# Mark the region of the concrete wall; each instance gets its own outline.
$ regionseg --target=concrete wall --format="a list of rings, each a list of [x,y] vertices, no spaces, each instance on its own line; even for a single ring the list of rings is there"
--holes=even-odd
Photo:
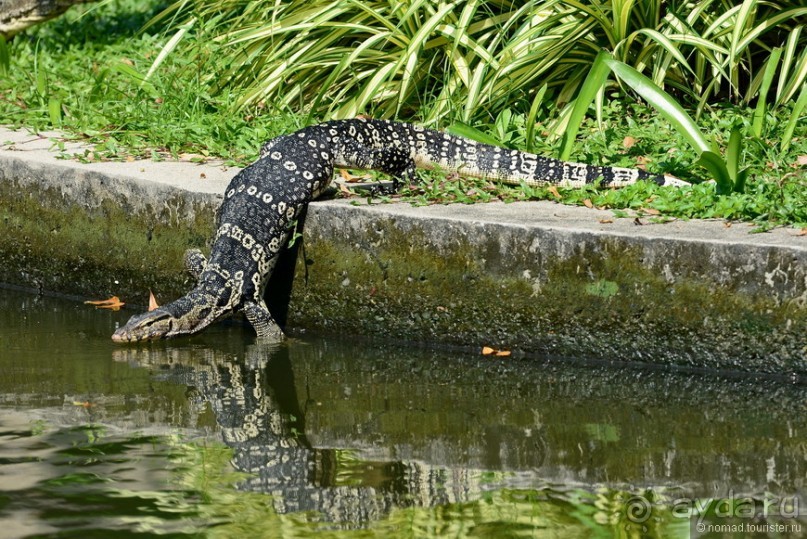
[[[807,375],[807,238],[788,228],[752,235],[748,225],[698,221],[636,226],[632,219],[615,219],[610,212],[563,206],[547,202],[414,207],[408,204],[366,205],[341,199],[312,203],[305,219],[302,245],[286,253],[285,267],[270,283],[269,298],[274,313],[290,326],[336,333],[450,344],[478,350],[483,344],[529,355],[550,355],[783,374],[791,377]],[[17,132],[4,132],[0,139],[8,142],[0,150],[0,282],[96,298],[115,293],[131,304],[144,304],[150,288],[165,301],[185,292],[191,284],[181,267],[182,254],[187,247],[204,247],[213,232],[213,213],[224,187],[237,170],[183,163],[114,163],[84,164],[54,159],[46,139]]]

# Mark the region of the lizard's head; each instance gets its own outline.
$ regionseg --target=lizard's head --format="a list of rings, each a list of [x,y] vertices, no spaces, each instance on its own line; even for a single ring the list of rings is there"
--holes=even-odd
[[[117,329],[112,336],[113,341],[119,343],[127,343],[189,335],[199,332],[226,314],[235,310],[239,305],[241,287],[214,276],[205,279],[186,295],[174,301],[161,306],[151,311],[131,317],[125,325]]]
[[[232,304],[224,297],[218,298],[208,295],[202,295],[193,293],[180,299],[145,313],[133,316],[129,320],[125,325],[117,329],[112,336],[112,340],[119,343],[136,342],[196,334],[224,315],[233,310]]]
[[[131,317],[125,325],[117,329],[112,336],[113,341],[119,343],[134,342],[160,339],[188,333],[188,331],[183,331],[181,321],[165,310],[158,308],[152,311],[137,315]]]

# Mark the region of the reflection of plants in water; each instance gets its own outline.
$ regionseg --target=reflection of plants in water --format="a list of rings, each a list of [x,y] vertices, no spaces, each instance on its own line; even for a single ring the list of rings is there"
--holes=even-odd
[[[668,499],[663,491],[651,489],[633,492],[602,488],[595,493],[592,506],[595,510],[592,516],[597,523],[608,526],[617,533],[617,537],[631,538],[636,537],[662,538],[673,537],[689,537],[689,521],[685,519],[674,519],[668,503]]]
[[[536,537],[552,531],[563,537],[642,538],[688,537],[688,521],[675,521],[668,515],[655,515],[647,525],[626,521],[622,518],[614,518],[610,511],[624,512],[625,508],[609,503],[615,499],[629,499],[632,495],[624,491],[612,490],[595,493],[581,489],[553,486],[542,489],[501,489],[489,492],[480,500],[430,508],[410,508],[393,511],[388,520],[374,525],[372,530],[379,532],[378,536],[401,537]]]
[[[88,444],[94,444],[98,442],[105,437],[107,429],[103,425],[91,424],[83,426],[79,428],[86,434]]]
[[[48,428],[48,422],[42,419],[39,419],[31,421],[31,432],[32,436],[37,436],[42,435]]]
[[[551,532],[570,537],[677,537],[688,531],[688,520],[673,518],[666,492],[605,489],[595,491],[549,483],[540,488],[496,488],[496,482],[516,478],[513,473],[466,471],[469,480],[489,485],[474,499],[456,498],[429,506],[416,503],[395,506],[381,518],[365,521],[363,529],[345,529],[314,511],[278,512],[273,495],[240,489],[239,485],[252,475],[235,471],[231,463],[236,454],[233,448],[211,439],[190,439],[184,435],[119,437],[94,424],[67,429],[49,428],[44,435],[31,435],[33,445],[61,448],[56,453],[49,452],[40,460],[49,470],[58,469],[59,475],[43,481],[20,497],[48,506],[47,522],[61,528],[86,531],[87,535],[110,536],[123,529],[131,533],[220,537],[280,538],[312,536],[339,539],[349,537],[377,538],[447,537],[532,537]],[[343,481],[353,482],[365,474],[375,474],[380,463],[367,462],[353,451],[339,451],[336,459]],[[646,517],[634,507],[637,499],[648,499],[652,506]],[[447,480],[458,470],[444,469],[440,478]]]
[[[230,463],[234,452],[231,448],[220,442],[210,440],[186,441],[180,436],[174,436],[169,439],[172,450],[170,457],[176,486],[187,491],[198,492],[205,501],[216,500],[218,491],[231,491],[236,484],[249,475],[234,470]]]

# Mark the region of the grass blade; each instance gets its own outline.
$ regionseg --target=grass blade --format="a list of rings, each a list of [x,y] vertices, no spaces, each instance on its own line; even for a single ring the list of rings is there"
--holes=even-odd
[[[159,67],[167,57],[177,46],[181,40],[193,26],[196,20],[195,18],[191,18],[187,23],[183,24],[161,50],[150,67],[143,80],[143,82],[148,81],[152,75]]]

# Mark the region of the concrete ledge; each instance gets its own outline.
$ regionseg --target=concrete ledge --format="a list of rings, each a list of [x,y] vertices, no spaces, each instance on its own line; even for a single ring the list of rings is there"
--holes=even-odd
[[[311,203],[305,222],[303,244],[297,256],[286,316],[289,326],[474,347],[486,345],[520,352],[804,376],[807,370],[807,240],[789,228],[751,235],[749,225],[698,221],[636,226],[631,219],[615,219],[611,213],[544,202],[414,207],[407,204],[357,205],[343,199]],[[181,294],[191,285],[181,269],[182,253],[186,247],[203,246],[212,234],[214,207],[235,169],[187,163],[115,163],[83,164],[55,159],[35,135],[0,131],[0,164],[0,195],[4,232],[0,238],[0,282],[83,295],[115,294],[141,304],[149,287],[165,299]],[[268,294],[288,297],[288,286],[277,281]]]

